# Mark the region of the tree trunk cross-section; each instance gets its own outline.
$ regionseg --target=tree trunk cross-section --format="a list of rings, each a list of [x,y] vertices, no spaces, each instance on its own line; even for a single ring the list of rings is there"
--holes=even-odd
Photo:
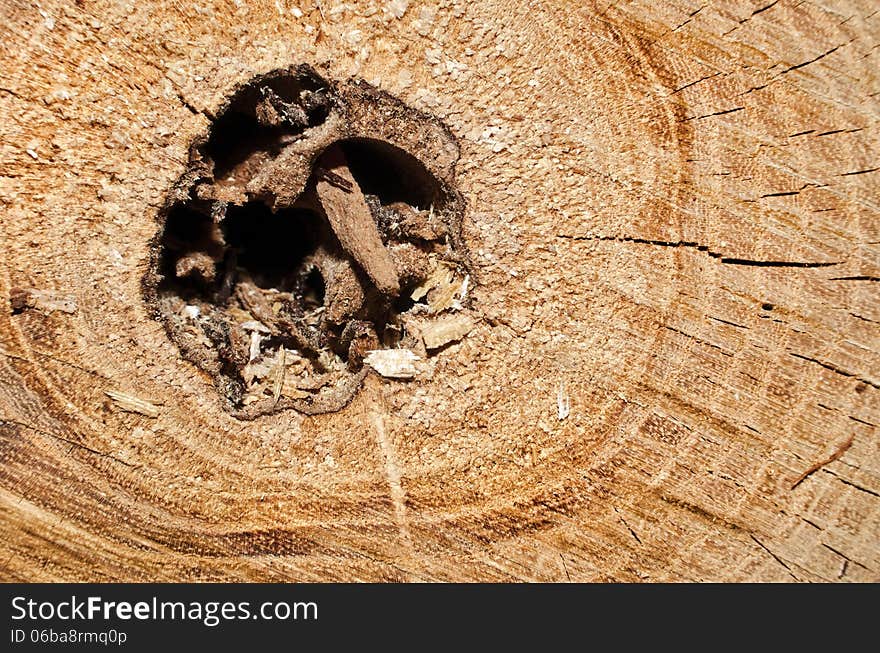
[[[878,581],[880,577],[880,14],[870,1],[552,2],[501,1],[235,2],[0,0],[0,240],[0,580]],[[187,167],[187,151],[234,89],[258,74],[307,63],[331,79],[360,78],[445,121],[462,146],[455,178],[468,206],[462,229],[474,270],[471,299],[479,318],[470,334],[438,352],[432,374],[408,382],[369,376],[351,404],[337,412],[309,417],[290,410],[244,422],[225,411],[211,380],[184,359],[144,303],[142,288],[160,209],[173,183]]]

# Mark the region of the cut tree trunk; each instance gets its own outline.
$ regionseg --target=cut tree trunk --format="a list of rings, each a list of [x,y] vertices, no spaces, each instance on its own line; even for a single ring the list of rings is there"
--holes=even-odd
[[[879,581],[880,577],[880,52],[880,15],[874,2],[451,2],[226,2],[2,1],[0,93],[0,200],[2,207],[0,293],[0,580]],[[306,63],[333,80],[360,78],[443,120],[461,144],[455,182],[468,204],[462,234],[473,261],[472,332],[432,355],[433,373],[402,381],[370,374],[350,405],[336,412],[308,417],[291,409],[243,421],[227,410],[213,380],[185,359],[146,305],[142,288],[166,195],[187,166],[187,152],[234,89],[255,75]]]

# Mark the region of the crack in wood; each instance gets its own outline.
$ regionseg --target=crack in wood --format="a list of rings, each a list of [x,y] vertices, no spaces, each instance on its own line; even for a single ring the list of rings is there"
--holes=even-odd
[[[880,389],[880,383],[860,376],[856,374],[843,369],[831,363],[825,362],[818,359],[793,352],[789,352],[790,356],[809,362],[816,364],[826,369],[842,376],[855,379],[876,389]]]
[[[812,59],[792,66],[780,72],[780,75],[799,69],[816,62],[835,52],[846,44],[846,43],[834,47]]]
[[[127,462],[120,459],[112,454],[94,449],[83,444],[70,439],[50,432],[27,423],[6,418],[7,419],[0,419],[0,426],[8,424],[33,431],[54,439],[71,445],[72,448],[77,448],[101,457],[107,458],[115,462],[131,468],[138,468],[139,466]]]
[[[749,536],[755,543],[783,567],[784,567],[790,576],[797,581],[800,582],[801,580],[798,576],[794,574],[790,566],[781,558],[772,551],[750,532]]]
[[[875,570],[860,562],[848,556],[840,550],[833,547],[822,541],[821,545],[825,548],[843,559],[844,559],[845,563],[851,563],[867,571],[871,572],[875,572]],[[844,574],[842,573],[838,578],[839,578]]]
[[[719,351],[725,356],[732,357],[734,354],[718,345],[704,340],[691,334],[669,325],[662,325],[667,329],[674,332],[691,339],[699,343],[710,347]]]
[[[689,117],[682,120],[682,122],[686,122],[694,120],[701,120],[710,117],[720,116],[737,112],[745,109],[746,108],[741,106],[729,109],[717,111],[712,113]]]
[[[875,172],[880,171],[880,167],[871,168],[843,173],[842,172],[841,176],[849,176],[865,174],[871,173]]]
[[[618,516],[622,524],[626,527],[629,532],[639,545],[643,544],[641,539],[633,529],[629,525],[619,512],[615,506],[613,509]]]
[[[875,276],[863,275],[857,275],[853,276],[833,277],[828,279],[831,281],[866,281],[875,282],[880,281],[880,277]]]
[[[875,491],[860,485],[843,477],[829,469],[823,468],[821,471],[832,476],[842,483],[859,491],[875,497],[880,498],[880,492]]]
[[[710,249],[708,245],[703,245],[695,241],[668,241],[626,236],[580,236],[564,234],[555,234],[558,238],[579,241],[617,242],[648,245],[675,248],[690,248],[704,253],[710,257],[718,260],[724,264],[761,267],[798,268],[806,269],[831,267],[843,264],[845,261],[820,262],[806,261],[761,260],[731,257]]]

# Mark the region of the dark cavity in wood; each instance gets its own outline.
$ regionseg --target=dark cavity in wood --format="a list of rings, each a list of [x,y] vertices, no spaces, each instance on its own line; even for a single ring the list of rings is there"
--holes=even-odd
[[[407,337],[402,316],[417,307],[410,296],[440,263],[469,271],[469,259],[459,232],[465,204],[453,185],[458,146],[453,136],[436,118],[412,109],[360,80],[339,83],[323,78],[306,65],[263,75],[239,87],[216,115],[207,134],[191,145],[189,166],[172,189],[159,216],[160,228],[152,248],[152,264],[143,284],[146,301],[186,358],[213,376],[227,408],[243,420],[290,408],[310,415],[339,410],[350,402],[366,373],[362,360],[370,349],[396,347]]]

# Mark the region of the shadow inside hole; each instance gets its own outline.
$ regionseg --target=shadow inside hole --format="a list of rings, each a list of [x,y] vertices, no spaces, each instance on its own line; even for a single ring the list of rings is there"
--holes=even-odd
[[[407,288],[403,293],[394,300],[391,308],[394,313],[401,314],[409,311],[417,304],[426,304],[426,300],[424,296],[417,301],[412,299],[410,289]]]
[[[300,134],[307,128],[318,126],[327,119],[332,104],[326,94],[326,85],[319,78],[305,74],[297,76],[280,76],[253,83],[240,90],[211,128],[209,139],[202,149],[203,154],[214,162],[214,179],[223,179],[257,152],[266,152],[275,157],[287,143],[287,137]],[[279,125],[267,125],[257,119],[257,106],[265,100],[267,91],[282,102],[300,106],[306,119],[304,123],[283,123]]]
[[[325,282],[320,272],[317,268],[312,268],[307,274],[303,280],[300,290],[300,296],[303,307],[308,310],[324,305],[326,289]]]
[[[240,165],[245,162],[256,152],[267,152],[273,157],[278,155],[283,147],[281,141],[286,132],[279,128],[260,125],[252,115],[232,111],[219,119],[212,132],[212,139],[206,147],[206,153],[214,163],[214,179],[224,179]]]
[[[224,248],[221,234],[211,219],[209,206],[196,202],[192,202],[185,204],[176,204],[168,213],[162,238],[161,257],[159,263],[159,272],[163,280],[159,289],[175,288],[183,299],[205,294],[210,291],[212,280],[216,273],[216,261],[222,258]],[[181,275],[185,278],[178,278],[178,263],[185,257],[192,257],[199,254],[208,263],[201,266],[202,273]]]
[[[262,202],[251,202],[242,206],[230,206],[224,219],[219,225],[215,224],[208,209],[197,205],[178,204],[168,214],[161,244],[160,273],[163,279],[158,289],[170,291],[187,300],[199,297],[214,302],[228,272],[223,266],[228,263],[247,275],[255,285],[265,289],[301,292],[310,306],[321,306],[324,299],[324,281],[316,269],[302,271],[304,261],[320,245],[320,218],[315,212],[304,209],[285,209],[274,213]],[[180,269],[181,260],[199,260],[195,270]]]
[[[222,229],[227,246],[235,253],[238,267],[249,274],[256,285],[263,288],[290,291],[298,290],[299,272],[306,257],[313,253],[320,243],[320,218],[315,212],[305,209],[284,209],[273,213],[266,205],[260,202],[251,202],[241,206],[230,206],[222,223]],[[310,289],[316,300],[320,298],[319,304],[323,302],[323,279],[318,286],[311,270],[303,279],[303,288]]]
[[[416,158],[407,152],[391,144],[377,140],[364,138],[357,138],[337,142],[345,154],[350,170],[365,194],[376,195],[383,204],[402,202],[419,209],[428,209],[432,204],[437,205],[443,196],[442,188],[431,172]]]

